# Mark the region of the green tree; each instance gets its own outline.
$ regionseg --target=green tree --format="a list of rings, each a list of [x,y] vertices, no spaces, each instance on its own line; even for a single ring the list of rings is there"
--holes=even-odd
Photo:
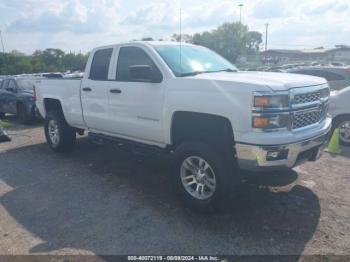
[[[144,37],[140,40],[143,41],[153,41],[155,40],[151,37]]]
[[[193,36],[192,36],[188,34],[173,34],[171,38],[172,41],[180,42],[180,40],[183,42],[188,43],[192,43],[193,41]]]
[[[64,72],[68,70],[74,71],[79,70],[81,71],[84,70],[86,62],[88,58],[88,54],[65,54],[62,50],[58,49],[49,48],[42,51],[37,49],[32,55],[26,55],[20,52],[15,50],[8,53],[0,53],[0,75],[11,75],[27,73],[52,72],[60,71]]]
[[[216,29],[211,31],[207,31],[202,33],[198,33],[193,36],[193,43],[207,47],[215,51],[223,56],[227,59],[232,62],[236,62],[239,57],[245,55],[259,52],[259,46],[262,41],[262,36],[259,32],[249,31],[247,26],[237,22],[238,23],[226,23],[220,26]]]

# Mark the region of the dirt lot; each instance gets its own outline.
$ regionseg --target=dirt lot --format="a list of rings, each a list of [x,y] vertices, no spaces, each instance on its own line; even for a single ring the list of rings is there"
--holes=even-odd
[[[109,145],[96,145],[86,138],[80,138],[75,152],[65,156],[52,153],[45,144],[42,128],[38,126],[25,127],[19,125],[8,130],[13,138],[13,142],[0,144],[0,254],[97,254],[101,255],[118,254],[281,254],[297,255],[322,254],[350,255],[350,149],[343,148],[343,155],[333,156],[325,153],[319,162],[303,164],[294,171],[254,175],[240,188],[240,195],[225,212],[209,216],[196,213],[184,207],[173,192],[166,163],[163,158],[141,158]]]

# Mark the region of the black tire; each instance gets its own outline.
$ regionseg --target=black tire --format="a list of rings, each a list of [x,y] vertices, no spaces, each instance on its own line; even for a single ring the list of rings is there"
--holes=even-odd
[[[335,129],[340,127],[344,122],[350,122],[350,115],[343,115],[345,116],[340,116],[335,118],[333,121],[331,135],[332,135]],[[350,141],[344,141],[344,138],[343,140],[342,135],[340,135],[340,144],[344,145],[345,146],[350,146]]]
[[[187,205],[201,212],[212,212],[218,210],[218,208],[225,207],[230,197],[230,192],[237,183],[238,181],[237,168],[235,168],[232,161],[225,161],[225,156],[203,142],[184,142],[175,149],[173,163],[174,178],[181,197]],[[205,160],[210,166],[215,174],[216,182],[216,187],[212,196],[206,199],[198,199],[191,195],[186,189],[182,181],[181,176],[182,167],[185,160],[192,156],[200,157]],[[193,187],[197,187],[195,183]]]
[[[62,113],[56,111],[52,111],[47,113],[45,120],[44,126],[46,139],[48,144],[53,151],[61,153],[66,153],[70,152],[74,149],[76,142],[76,134],[75,129],[69,126],[65,120],[65,119]],[[49,126],[52,122],[57,124],[58,136],[59,137],[58,142],[56,140],[56,144],[54,141],[51,137],[49,133]]]
[[[0,112],[0,120],[2,120],[6,118],[6,114],[2,112]]]
[[[19,103],[17,106],[17,117],[20,123],[23,124],[29,124],[33,123],[33,117],[30,112],[27,111],[25,107],[22,103]]]

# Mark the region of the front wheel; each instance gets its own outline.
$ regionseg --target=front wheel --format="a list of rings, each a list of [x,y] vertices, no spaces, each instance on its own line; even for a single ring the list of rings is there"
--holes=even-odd
[[[175,150],[174,169],[176,181],[181,196],[185,203],[201,211],[210,212],[221,206],[230,197],[229,190],[233,184],[232,181],[234,174],[232,167],[229,162],[223,160],[224,158],[215,150],[205,143],[199,142],[185,142]]]
[[[334,120],[333,127],[333,131],[335,128],[339,128],[340,134],[339,138],[341,144],[346,146],[350,146],[350,116],[340,116]]]
[[[69,152],[73,150],[75,146],[76,140],[76,133],[74,129],[68,125],[64,118],[63,114],[59,112],[48,112],[46,117],[44,126],[45,130],[45,134],[47,142],[51,149],[56,152],[63,153]]]

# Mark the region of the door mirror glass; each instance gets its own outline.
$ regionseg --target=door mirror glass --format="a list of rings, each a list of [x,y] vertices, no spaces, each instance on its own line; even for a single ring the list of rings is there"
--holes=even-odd
[[[11,87],[8,87],[4,89],[8,90],[7,91],[15,93],[16,92],[15,88]]]
[[[134,66],[130,66],[129,69],[129,73],[132,80],[139,82],[156,82],[156,81],[152,67],[147,65],[138,65]]]
[[[126,82],[144,82],[161,83],[163,79],[162,74],[153,61],[149,55],[142,49],[138,47],[129,46],[127,47],[121,47],[119,53],[117,65],[116,78],[117,81]]]

